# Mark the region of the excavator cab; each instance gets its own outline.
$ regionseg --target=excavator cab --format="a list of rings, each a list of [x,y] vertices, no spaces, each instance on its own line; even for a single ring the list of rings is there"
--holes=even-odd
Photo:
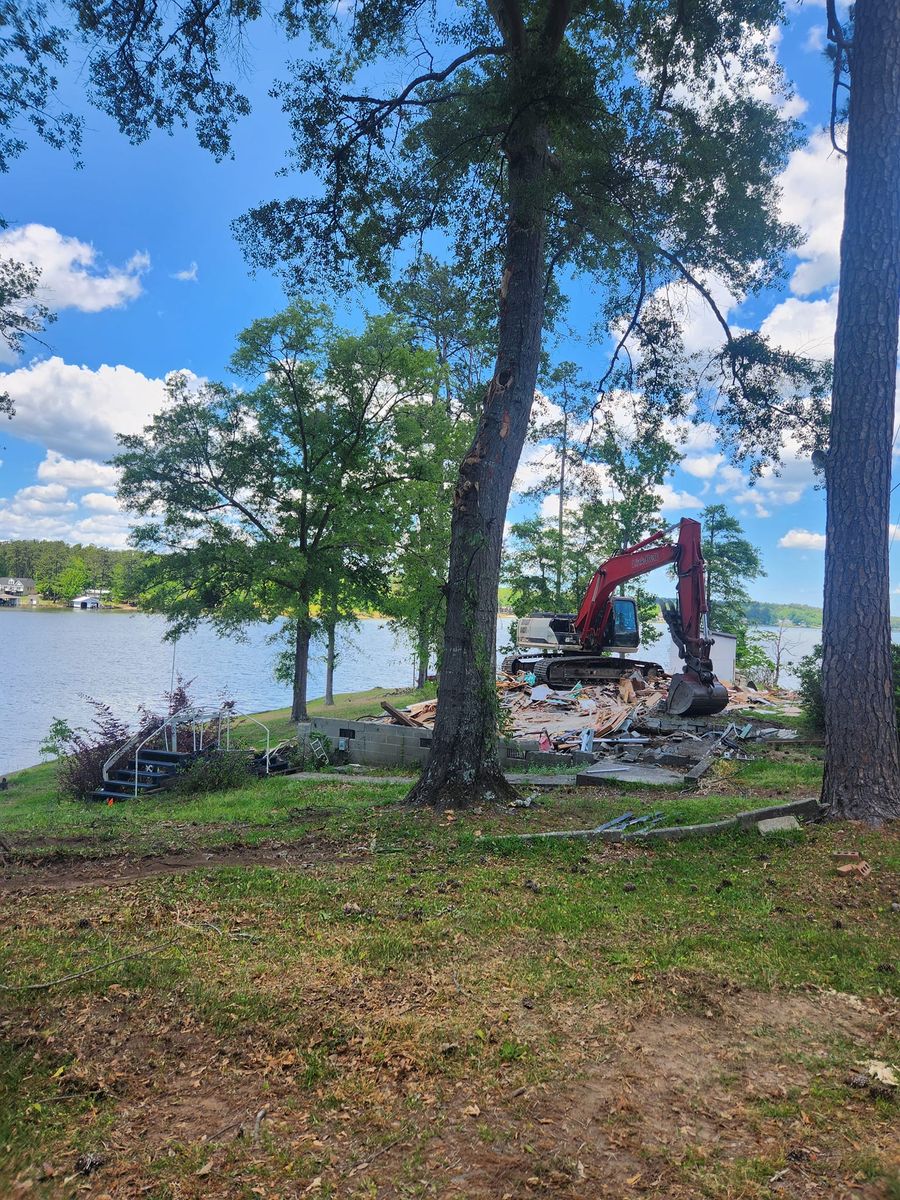
[[[574,628],[575,616],[571,614],[556,614],[548,612],[540,612],[518,619],[516,641],[517,647],[524,650],[580,649],[580,640]],[[632,598],[616,597],[612,601],[612,616],[604,636],[604,646],[621,653],[635,652],[641,643],[636,601]]]
[[[610,649],[620,652],[636,652],[640,643],[640,632],[636,602],[633,598],[616,597],[612,599],[612,616],[604,642]]]

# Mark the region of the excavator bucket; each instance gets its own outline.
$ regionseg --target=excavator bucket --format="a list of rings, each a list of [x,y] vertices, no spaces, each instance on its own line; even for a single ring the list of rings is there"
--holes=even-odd
[[[724,686],[718,681],[709,685],[703,684],[695,677],[686,672],[673,675],[670,684],[667,699],[667,713],[677,716],[694,716],[713,715],[723,710],[728,702],[728,694]]]

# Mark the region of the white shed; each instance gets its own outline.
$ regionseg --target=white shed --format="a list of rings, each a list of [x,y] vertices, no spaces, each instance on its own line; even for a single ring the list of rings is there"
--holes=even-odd
[[[100,609],[100,601],[96,596],[82,595],[71,600],[71,607],[75,609]]]

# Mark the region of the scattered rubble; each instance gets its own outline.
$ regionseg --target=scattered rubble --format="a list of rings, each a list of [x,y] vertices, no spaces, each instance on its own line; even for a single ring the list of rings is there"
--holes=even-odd
[[[795,731],[774,726],[762,727],[750,720],[729,721],[721,715],[713,718],[675,718],[666,713],[667,676],[649,681],[637,672],[612,684],[585,686],[579,683],[567,691],[558,691],[545,684],[538,684],[533,674],[522,672],[516,675],[499,674],[497,684],[503,734],[512,742],[531,742],[541,754],[571,756],[568,761],[589,764],[578,774],[577,783],[594,786],[599,778],[671,785],[681,783],[695,785],[719,758],[747,758],[743,744],[753,741],[785,741],[797,738]],[[744,687],[730,688],[727,714],[757,706],[762,716],[796,709],[796,695],[788,692],[764,692]],[[402,711],[383,701],[384,716],[377,721],[433,730],[438,702],[433,699],[409,705]]]
[[[764,836],[785,832],[799,831],[802,828],[795,816],[789,815],[760,820],[757,824],[757,828],[760,834]]]

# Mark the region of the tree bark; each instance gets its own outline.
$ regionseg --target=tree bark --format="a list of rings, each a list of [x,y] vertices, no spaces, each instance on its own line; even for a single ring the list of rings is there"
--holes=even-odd
[[[500,769],[497,753],[496,632],[501,545],[510,490],[525,440],[536,386],[544,313],[545,253],[544,181],[547,168],[547,131],[538,121],[523,118],[508,148],[509,212],[504,270],[500,290],[497,362],[472,446],[461,464],[453,502],[444,643],[435,727],[429,757],[409,801],[443,807],[462,807],[482,799],[500,799],[514,793]]]
[[[333,682],[336,657],[336,621],[329,617],[326,621],[326,661],[325,706],[334,706]]]
[[[427,616],[424,612],[419,622],[417,634],[417,669],[416,688],[421,691],[426,685],[430,653]]]
[[[830,817],[878,822],[900,816],[900,761],[891,671],[889,589],[889,506],[900,296],[900,9],[895,0],[857,0],[854,22],[845,198],[830,444],[826,464],[827,518],[823,628],[823,689],[826,731],[826,762],[822,796]]]
[[[311,635],[310,630],[309,614],[307,605],[306,615],[298,614],[296,625],[292,704],[291,717],[293,721],[305,722],[309,720],[307,709],[307,694],[310,639]]]

